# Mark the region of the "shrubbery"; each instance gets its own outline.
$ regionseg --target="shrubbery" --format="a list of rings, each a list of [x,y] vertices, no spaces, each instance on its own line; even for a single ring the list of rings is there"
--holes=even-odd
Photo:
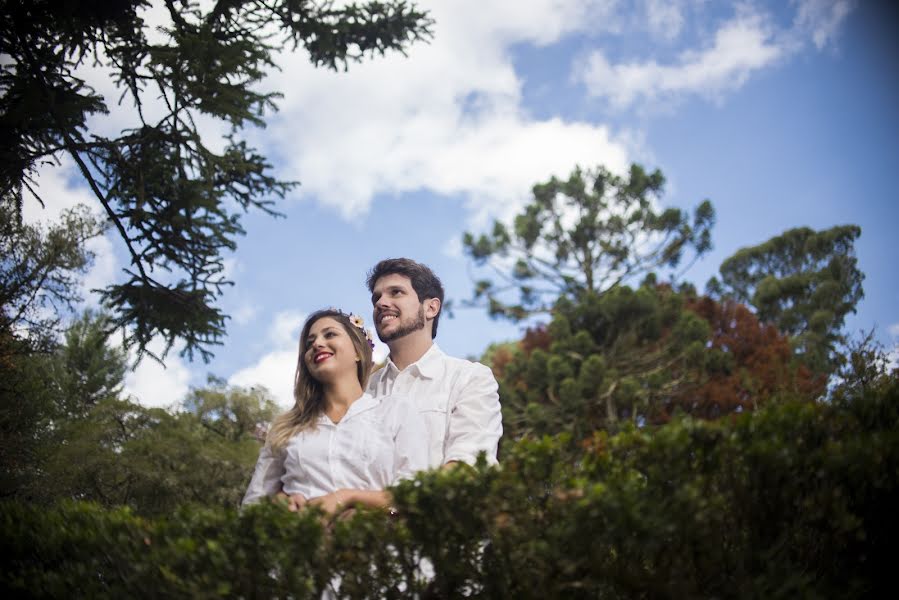
[[[1,582],[5,592],[36,597],[278,597],[319,598],[326,587],[340,581],[340,595],[350,597],[588,597],[878,597],[885,596],[889,551],[899,531],[899,383],[895,376],[852,390],[829,403],[782,404],[712,423],[681,418],[657,429],[629,429],[613,436],[598,432],[586,445],[576,445],[565,435],[506,446],[501,468],[458,469],[449,473],[427,473],[394,489],[400,518],[365,511],[324,531],[315,513],[297,515],[270,504],[244,511],[188,510],[151,520],[89,504],[65,504],[49,510],[7,502],[0,509],[0,526],[8,555]]]

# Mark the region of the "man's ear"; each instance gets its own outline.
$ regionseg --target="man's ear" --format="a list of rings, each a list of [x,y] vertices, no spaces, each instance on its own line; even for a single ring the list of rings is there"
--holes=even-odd
[[[439,313],[441,308],[441,301],[437,298],[428,298],[424,302],[425,315],[427,319],[432,319],[436,317]]]

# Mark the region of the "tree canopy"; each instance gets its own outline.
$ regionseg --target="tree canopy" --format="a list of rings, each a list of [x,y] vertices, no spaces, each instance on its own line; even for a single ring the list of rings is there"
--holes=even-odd
[[[184,342],[184,353],[209,359],[212,345],[220,343],[227,317],[215,304],[228,282],[224,275],[223,252],[234,249],[236,237],[242,233],[240,213],[254,208],[277,215],[273,199],[284,196],[296,183],[275,178],[268,160],[238,135],[246,125],[264,125],[265,112],[274,110],[277,93],[258,91],[267,70],[274,68],[273,54],[283,49],[304,49],[314,65],[336,70],[368,56],[406,50],[412,43],[429,37],[431,21],[426,14],[403,0],[336,6],[329,1],[279,0],[220,0],[204,3],[168,0],[163,4],[169,21],[156,28],[148,19],[149,0],[117,0],[113,2],[59,2],[52,0],[10,0],[3,3],[0,26],[0,123],[5,139],[0,148],[0,196],[20,209],[29,196],[39,197],[34,180],[41,165],[69,156],[127,249],[131,261],[122,280],[101,290],[114,322],[143,353],[152,338],[161,336],[168,350],[178,338]],[[121,92],[118,102],[132,108],[133,122],[114,137],[96,130],[94,118],[109,111],[112,99],[101,96],[82,79],[81,69],[91,66],[106,72]],[[201,116],[232,128],[224,149],[217,152],[198,127]]]
[[[819,373],[831,373],[839,366],[835,348],[845,340],[841,331],[846,315],[856,310],[856,305],[864,296],[862,284],[864,276],[858,268],[853,243],[861,235],[861,229],[854,225],[843,225],[820,231],[805,227],[791,229],[759,245],[741,249],[723,262],[720,268],[721,282],[713,279],[709,284],[710,291],[752,306],[761,320],[772,325],[793,338],[796,348]]]
[[[772,326],[761,323],[749,309],[735,301],[720,302],[698,295],[688,286],[679,290],[649,280],[636,289],[620,286],[603,295],[588,295],[579,301],[559,298],[549,324],[531,327],[521,341],[491,347],[482,359],[492,366],[500,385],[505,438],[515,438],[567,432],[581,441],[599,430],[616,432],[629,423],[641,426],[662,425],[680,413],[707,420],[754,410],[773,401],[795,400],[812,401],[822,394],[824,381],[795,359],[788,339]]]
[[[81,299],[81,278],[92,263],[93,255],[85,246],[86,241],[102,233],[103,225],[83,205],[64,211],[59,222],[48,227],[24,223],[19,217],[13,204],[8,198],[0,198],[0,333],[5,341],[0,349],[0,356],[29,351],[46,351],[54,345],[57,337],[62,331],[61,314],[70,311]],[[13,344],[14,338],[21,340],[20,344]]]
[[[34,504],[48,505],[63,499],[89,500],[108,506],[127,505],[144,514],[160,514],[188,504],[234,507],[242,497],[260,447],[260,429],[274,417],[277,407],[266,390],[234,387],[212,377],[205,387],[191,390],[186,398],[171,398],[169,408],[147,408],[123,392],[128,357],[122,348],[109,342],[108,316],[87,311],[67,329],[63,342],[52,353],[20,355],[0,388],[0,424],[4,433],[0,451],[0,496],[23,499]]]
[[[708,420],[757,409],[767,403],[794,400],[812,402],[822,397],[830,370],[821,367],[822,357],[830,361],[845,315],[861,297],[861,280],[851,248],[859,228],[850,225],[821,232],[798,228],[756,247],[742,250],[720,267],[724,284],[713,282],[714,296],[699,296],[691,284],[659,281],[654,269],[677,266],[688,249],[696,259],[709,250],[714,213],[709,200],[698,205],[691,220],[679,209],[661,209],[656,204],[665,179],[634,164],[627,178],[617,177],[601,167],[586,173],[577,168],[565,182],[554,178],[533,188],[533,199],[514,220],[513,230],[498,222],[490,235],[464,234],[465,251],[479,265],[491,264],[498,277],[475,282],[475,300],[485,302],[489,313],[520,319],[541,311],[550,312],[550,321],[531,326],[520,341],[492,346],[483,356],[499,380],[506,436],[519,437],[567,432],[581,440],[598,430],[617,431],[628,422],[640,427],[664,424],[680,413]],[[645,277],[636,288],[627,283],[640,273]],[[509,293],[518,292],[517,302],[506,302]]]
[[[485,303],[490,314],[520,320],[536,313],[549,311],[559,296],[577,299],[588,293],[601,294],[622,283],[647,274],[661,267],[677,267],[688,250],[698,257],[710,250],[714,210],[707,199],[696,207],[692,219],[682,209],[657,207],[666,180],[659,169],[649,173],[635,163],[624,178],[601,166],[587,171],[577,167],[566,180],[553,178],[532,188],[533,199],[515,219],[512,229],[496,220],[491,233],[477,236],[467,232],[463,237],[464,252],[478,265],[491,265],[495,277],[482,279],[476,283],[474,301]],[[517,292],[517,301],[506,299]]]

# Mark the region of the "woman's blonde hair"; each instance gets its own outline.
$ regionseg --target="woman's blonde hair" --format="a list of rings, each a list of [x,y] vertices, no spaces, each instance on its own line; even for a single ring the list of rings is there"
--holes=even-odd
[[[360,359],[357,365],[357,374],[361,387],[365,390],[373,367],[371,346],[363,329],[352,322],[349,316],[336,309],[328,309],[315,312],[307,319],[300,334],[298,355],[294,386],[295,405],[288,411],[278,416],[273,422],[267,435],[266,442],[274,450],[283,450],[293,436],[307,429],[314,429],[318,420],[325,410],[323,391],[321,384],[310,374],[304,360],[307,339],[312,325],[322,318],[329,317],[340,323],[349,336]]]

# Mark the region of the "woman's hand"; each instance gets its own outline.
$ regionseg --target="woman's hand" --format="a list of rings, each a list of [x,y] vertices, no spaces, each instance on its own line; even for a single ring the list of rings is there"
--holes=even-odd
[[[282,491],[278,491],[273,498],[273,501],[284,504],[290,512],[297,512],[306,506],[308,502],[302,494],[296,494],[288,495]]]
[[[293,494],[289,497],[288,506],[288,510],[292,512],[298,512],[306,506],[308,502],[306,498],[301,494]]]
[[[330,518],[338,515],[346,509],[347,494],[345,490],[337,490],[337,491],[306,501],[306,506],[319,506]]]

